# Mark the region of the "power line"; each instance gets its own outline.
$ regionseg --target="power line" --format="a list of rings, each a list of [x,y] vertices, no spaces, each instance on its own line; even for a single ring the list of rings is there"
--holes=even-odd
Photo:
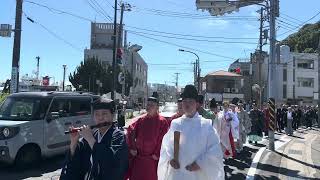
[[[281,15],[283,15],[296,21],[300,23],[302,23],[304,22],[300,20],[286,14],[282,12],[281,11]]]
[[[104,12],[102,13],[106,16],[112,21],[113,18],[108,14],[96,0],[89,0],[94,3],[95,3],[95,7],[96,7],[102,11],[100,12]]]
[[[255,40],[259,38],[249,38],[233,37],[220,37],[204,36],[198,35],[184,34],[168,32],[154,30],[143,28],[136,27],[134,26],[126,25],[127,27],[140,30],[146,31],[159,33],[166,34],[181,36],[192,37],[200,38],[217,39],[255,39]]]
[[[187,49],[199,52],[206,54],[207,54],[223,58],[235,60],[235,58],[230,57],[222,55],[216,54],[217,53],[212,53],[210,52],[197,49],[184,46],[179,45],[171,42],[169,42],[162,40],[147,36],[136,33],[131,32],[131,33],[136,35],[139,36],[149,39],[153,39],[152,40],[160,42],[174,46]]]
[[[30,1],[26,1],[24,2],[39,6],[45,8],[54,13],[58,13],[57,12],[60,14],[66,14],[74,17],[80,19],[87,21],[92,22],[92,20],[85,17],[84,17],[74,14],[61,10],[60,10],[53,8],[49,7],[45,5]]]
[[[59,40],[63,42],[71,47],[76,50],[82,52],[82,50],[66,40],[54,32],[52,31],[48,28],[39,22],[34,20],[28,16],[27,15],[25,12],[23,12],[24,16],[31,22],[37,24],[45,30],[54,37]]]
[[[95,6],[91,4],[92,2],[88,0],[85,0],[90,7],[97,13],[107,20],[113,21],[112,20],[112,18],[107,16],[102,12],[98,9],[97,10]]]
[[[316,17],[320,14],[320,11],[318,12],[313,16],[307,20],[305,21],[296,28],[285,32],[277,36],[281,36],[288,33],[293,31],[297,29],[302,27],[303,26],[308,22],[315,18]]]
[[[257,43],[251,42],[247,42],[231,41],[233,42],[229,41],[216,41],[201,39],[185,38],[178,37],[165,35],[156,34],[143,32],[140,32],[128,30],[128,32],[139,34],[144,34],[148,35],[161,37],[175,39],[183,40],[194,41],[204,42],[219,43],[224,43],[229,44],[227,43],[236,44],[255,44]]]
[[[278,23],[284,24],[288,26],[288,27],[291,26],[292,28],[296,28],[300,25],[293,25],[287,22],[283,21],[279,19],[278,20],[277,19]]]

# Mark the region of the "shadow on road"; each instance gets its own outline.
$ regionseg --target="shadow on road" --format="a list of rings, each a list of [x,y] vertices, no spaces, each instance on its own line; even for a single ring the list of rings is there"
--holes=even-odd
[[[277,174],[281,174],[286,176],[293,177],[296,179],[302,179],[315,180],[318,178],[309,178],[299,175],[299,172],[301,171],[292,170],[285,168],[272,165],[268,164],[259,163],[257,169],[264,171],[272,172]],[[267,177],[259,175],[255,175],[255,179],[279,179],[278,177],[272,176]]]
[[[64,162],[65,156],[66,155],[60,155],[54,157],[45,159],[38,165],[34,167],[26,167],[28,168],[22,170],[18,170],[15,166],[11,165],[11,166],[0,164],[0,175],[1,179],[5,180],[24,179],[32,177],[42,177],[43,174],[50,173],[58,170],[62,168]]]
[[[316,169],[320,169],[320,166],[315,165],[304,162],[300,160],[294,158],[282,153],[276,151],[275,153],[276,153],[281,156],[286,158],[297,162],[306,166],[308,166]]]
[[[249,169],[252,162],[253,157],[255,154],[259,149],[259,147],[255,148],[253,148],[245,146],[242,152],[238,154],[237,155],[235,159],[226,159],[224,163],[225,164],[224,168],[225,174],[225,179],[232,180],[242,180],[246,179],[247,170]]]

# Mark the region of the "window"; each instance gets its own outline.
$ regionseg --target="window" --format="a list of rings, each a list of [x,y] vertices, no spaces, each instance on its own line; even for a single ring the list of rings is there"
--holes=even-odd
[[[301,60],[301,61],[297,63],[298,68],[305,69],[314,69],[314,61],[312,60]]]
[[[287,69],[283,69],[283,81],[287,81]]]
[[[46,100],[41,98],[36,98],[12,97],[8,97],[5,101],[1,106],[0,111],[0,119],[3,120],[21,121],[22,120],[26,121],[39,120],[44,118],[50,100]]]
[[[298,87],[314,87],[314,78],[298,78]]]
[[[283,85],[283,98],[286,99],[287,97],[287,85]]]
[[[53,117],[54,116],[55,118],[62,117],[69,117],[70,115],[71,104],[70,100],[66,99],[59,98],[55,98],[52,103],[49,113],[49,116]]]
[[[91,98],[87,97],[88,98],[84,97],[83,98],[79,98],[73,99],[71,101],[71,108],[70,112],[71,116],[78,116],[87,115],[91,114]]]

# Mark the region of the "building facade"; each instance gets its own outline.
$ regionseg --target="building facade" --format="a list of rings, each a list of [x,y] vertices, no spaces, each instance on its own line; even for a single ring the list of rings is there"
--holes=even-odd
[[[302,53],[290,52],[290,46],[283,45],[277,49],[276,68],[276,73],[274,77],[276,77],[276,87],[277,91],[275,99],[277,104],[287,103],[288,104],[315,104],[318,98],[318,68],[319,56],[315,53]],[[249,99],[252,97],[254,100],[258,98],[257,94],[251,90],[253,85],[257,84],[261,85],[262,95],[262,101],[267,103],[268,93],[268,63],[269,57],[265,55],[260,67],[261,69],[261,81],[259,81],[259,63],[253,56],[249,62],[240,62],[236,61],[230,65],[229,70],[239,67],[241,69],[241,73],[244,77],[245,84],[244,91],[245,99]],[[248,72],[248,66],[249,68],[249,75]]]
[[[221,71],[216,71],[208,74],[201,80],[203,91],[202,89],[202,93],[205,97],[205,101],[208,103],[213,97],[217,102],[221,103],[224,101],[230,101],[234,98],[244,99],[243,89],[242,89],[244,81],[243,76],[235,73],[232,73],[227,71],[219,70]]]
[[[318,67],[319,59],[318,54],[314,53],[300,53],[290,52],[290,47],[285,45],[280,47],[280,52],[279,65],[277,71],[277,76],[279,79],[277,86],[277,98],[279,102],[293,104],[315,104],[318,98]]]
[[[125,43],[123,43],[123,39],[121,36],[121,43],[120,47],[123,49],[123,53],[122,62],[125,69],[132,75],[133,79],[133,85],[130,90],[130,95],[127,97],[129,105],[132,106],[138,104],[145,105],[147,98],[147,90],[148,92],[147,83],[148,66],[147,64],[138,52],[138,51],[142,49],[142,46],[134,45],[127,47]],[[113,35],[114,25],[111,23],[91,23],[91,40],[90,49],[84,49],[84,60],[94,57],[101,61],[104,65],[112,65],[113,57]],[[118,24],[117,29],[118,31],[119,26]]]

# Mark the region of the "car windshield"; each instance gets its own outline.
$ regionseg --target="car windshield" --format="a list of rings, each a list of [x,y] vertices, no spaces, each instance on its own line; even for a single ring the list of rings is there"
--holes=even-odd
[[[174,113],[177,112],[178,108],[177,106],[172,105],[170,106],[165,106],[163,110],[161,111],[164,112],[170,112]]]
[[[46,110],[48,106],[48,100],[43,99],[39,98],[24,98],[18,97],[20,98],[14,97],[8,97],[3,103],[0,108],[0,120],[26,121],[37,120],[41,119],[45,116]]]

